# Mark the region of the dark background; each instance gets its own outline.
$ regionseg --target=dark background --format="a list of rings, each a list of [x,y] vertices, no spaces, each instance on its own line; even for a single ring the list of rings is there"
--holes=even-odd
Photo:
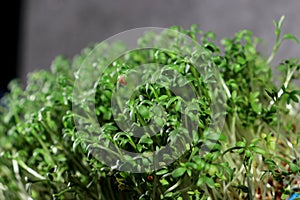
[[[100,42],[113,35],[129,29],[148,26],[161,27],[168,27],[174,25],[179,25],[187,28],[194,24],[199,24],[201,29],[206,31],[210,30],[216,32],[219,39],[225,37],[231,37],[240,29],[250,29],[256,36],[260,37],[265,41],[265,45],[261,47],[262,53],[268,57],[275,39],[273,20],[278,20],[282,14],[286,16],[286,22],[283,28],[283,32],[289,32],[300,38],[300,0],[294,0],[189,0],[104,0],[32,0],[22,1],[14,0],[8,8],[11,12],[1,14],[1,18],[5,35],[3,39],[10,42],[2,48],[5,52],[2,56],[0,84],[2,92],[11,78],[19,77],[25,83],[27,73],[36,69],[49,69],[51,62],[56,55],[63,54],[71,58],[80,52],[82,48],[96,42]],[[275,63],[282,58],[295,56],[299,57],[299,45],[287,41],[279,50],[279,56]],[[13,24],[13,28],[6,28],[7,23]]]
[[[3,93],[7,91],[7,85],[12,79],[17,77],[18,72],[16,67],[22,65],[18,56],[22,53],[19,53],[20,49],[20,37],[22,5],[20,0],[9,1],[9,2],[2,5],[2,12],[0,12],[1,30],[1,39],[2,37],[1,46],[1,58],[0,65],[1,69],[0,78],[0,98]]]

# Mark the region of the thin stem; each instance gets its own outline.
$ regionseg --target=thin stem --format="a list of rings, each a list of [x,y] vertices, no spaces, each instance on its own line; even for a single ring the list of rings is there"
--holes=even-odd
[[[220,75],[219,79],[221,82],[223,89],[224,89],[226,94],[228,98],[231,98],[231,94],[229,89],[225,83],[224,79],[220,76],[222,75]]]
[[[267,61],[267,64],[270,64],[274,58],[277,52],[282,40],[279,39],[280,36],[279,35],[276,37],[276,41],[274,46],[272,52]]]
[[[134,190],[138,192],[139,195],[142,195],[143,194],[142,191],[141,191],[139,186],[137,182],[136,181],[134,176],[132,176],[131,180],[132,180],[135,186]]]
[[[14,160],[24,169],[29,173],[35,177],[41,180],[43,180],[47,179],[34,170],[26,165],[23,161],[18,158],[17,158],[13,160],[14,162]]]
[[[48,147],[46,145],[34,129],[32,132],[33,136],[37,139],[40,144],[45,151],[48,157],[49,161],[53,164],[55,164],[55,163],[52,157]]]
[[[224,194],[225,194],[231,184],[233,184],[235,180],[239,177],[241,176],[239,175],[241,175],[243,171],[243,168],[242,165],[239,171],[236,175],[237,176],[234,176],[232,180],[224,187]]]
[[[252,183],[249,176],[247,176],[247,183],[249,191],[248,195],[249,194],[248,198],[249,197],[248,199],[251,200],[253,200],[252,189]]]
[[[181,182],[182,184],[182,179],[180,179],[175,183],[177,184],[175,184],[168,189],[166,190],[164,194],[166,194],[171,191],[175,189],[180,186]]]
[[[274,149],[278,149],[278,145],[280,133],[279,131],[280,127],[280,120],[279,109],[277,109],[276,113],[277,111],[277,124],[276,139],[276,143],[275,141],[276,148]]]
[[[252,183],[250,179],[249,172],[250,174],[250,171],[247,167],[245,163],[244,162],[244,166],[246,171],[246,178],[249,192],[248,195],[248,200],[253,200],[252,189]]]
[[[230,142],[235,143],[236,143],[236,134],[237,136],[236,131],[236,114],[237,116],[236,111],[237,113],[236,108],[235,106],[235,110],[232,117],[231,126],[231,135],[230,133],[232,141]]]
[[[154,173],[153,177],[154,176],[153,186],[152,197],[153,200],[157,198],[155,198],[156,196],[156,187],[158,183],[157,182],[157,177]]]
[[[265,187],[263,191],[263,199],[266,199],[267,186],[269,178],[269,173],[267,173],[267,177],[266,180],[267,180],[265,184]]]

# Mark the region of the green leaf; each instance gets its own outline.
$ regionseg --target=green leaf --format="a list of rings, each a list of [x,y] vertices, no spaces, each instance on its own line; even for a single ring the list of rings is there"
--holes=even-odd
[[[164,118],[159,117],[155,116],[154,115],[154,120],[157,126],[162,127],[163,126],[165,122]]]
[[[141,152],[143,148],[143,146],[144,145],[138,144],[137,143],[136,148],[138,151],[139,152]]]
[[[218,171],[218,170],[217,166],[213,165],[211,165],[208,171],[208,174],[211,176],[215,175]]]
[[[237,60],[239,64],[244,65],[246,62],[246,60],[240,56],[238,56]]]
[[[146,119],[148,119],[150,116],[150,112],[148,108],[146,106],[142,105],[140,106],[139,106],[138,110],[142,117]]]
[[[234,99],[235,100],[237,96],[237,91],[235,89],[232,93],[232,99]]]
[[[245,152],[245,159],[252,158],[252,154],[250,150],[248,148]]]
[[[197,169],[197,164],[196,164],[192,162],[188,162],[186,163],[185,164],[186,168]]]
[[[183,167],[181,167],[176,169],[172,172],[172,176],[175,178],[177,178],[181,176],[185,173],[187,169]]]
[[[140,138],[139,143],[142,144],[146,144],[150,145],[153,144],[153,140],[147,135],[144,135]]]
[[[209,177],[205,177],[204,180],[204,181],[210,188],[214,188],[214,180],[213,179]]]
[[[157,172],[156,171],[156,175],[163,175],[169,172],[170,171],[166,169],[162,169],[164,170],[161,170]]]
[[[290,92],[292,93],[290,94],[294,94],[297,95],[295,94],[300,95],[300,90],[294,90]]]
[[[222,133],[219,135],[219,140],[222,141],[226,141],[227,139],[226,135]]]
[[[272,170],[273,170],[277,168],[277,165],[275,161],[271,159],[267,159],[263,162],[265,162],[265,164],[267,164],[271,171]]]
[[[214,53],[215,52],[219,52],[220,51],[216,45],[210,42],[207,42],[204,46],[209,50]]]
[[[170,185],[169,184],[169,182],[165,179],[160,179],[160,183],[164,186]]]
[[[236,144],[237,147],[241,147],[242,148],[246,147],[246,141],[238,141]]]
[[[292,172],[295,173],[299,172],[300,168],[300,167],[293,163],[289,163],[289,166]]]
[[[253,146],[257,146],[261,140],[261,138],[256,138],[251,140],[251,145]]]
[[[289,96],[294,102],[298,103],[299,101],[298,97],[296,95],[292,94],[289,95]]]
[[[187,169],[187,173],[190,178],[192,174],[192,171],[189,169]]]
[[[291,195],[289,194],[287,194],[283,193],[281,195],[281,199],[289,199],[287,198]],[[293,198],[293,200],[297,200],[299,198]]]
[[[202,177],[199,177],[198,181],[197,179],[197,184],[196,184],[199,188],[204,182],[204,177],[200,176]]]
[[[265,150],[261,149],[262,148],[255,146],[257,147],[253,147],[252,150],[253,151],[256,153],[263,155],[266,153]]]
[[[173,193],[171,192],[169,192],[163,196],[166,198],[169,198],[173,196]]]
[[[167,95],[162,95],[158,98],[160,102],[161,101],[168,99],[170,97]]]
[[[262,104],[260,103],[255,102],[251,102],[251,106],[254,112],[257,113],[261,113],[262,109]]]
[[[297,39],[294,35],[293,35],[289,33],[287,35],[286,33],[283,37],[283,39],[291,40],[297,42],[295,43],[299,43],[298,37]]]

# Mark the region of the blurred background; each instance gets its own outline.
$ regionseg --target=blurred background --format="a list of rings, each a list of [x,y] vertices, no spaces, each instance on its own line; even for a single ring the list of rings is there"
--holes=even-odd
[[[264,55],[269,56],[275,39],[273,20],[278,20],[282,14],[287,18],[282,32],[289,32],[300,38],[300,0],[290,0],[286,1],[278,0],[170,0],[117,0],[113,1],[103,0],[31,0],[24,1],[15,0],[8,3],[9,15],[2,13],[1,19],[3,23],[4,52],[2,56],[0,82],[0,94],[5,91],[8,83],[11,79],[19,78],[25,83],[27,73],[37,69],[49,69],[51,62],[57,55],[62,54],[70,58],[80,53],[81,49],[96,42],[100,42],[113,35],[129,29],[148,26],[165,28],[173,25],[177,25],[188,28],[193,24],[199,24],[201,29],[217,33],[218,39],[225,37],[232,37],[234,33],[242,29],[250,29],[254,35],[260,37],[265,41],[265,45],[261,48]],[[282,58],[289,57],[299,57],[300,47],[292,42],[285,42],[279,51],[279,57],[275,62]]]

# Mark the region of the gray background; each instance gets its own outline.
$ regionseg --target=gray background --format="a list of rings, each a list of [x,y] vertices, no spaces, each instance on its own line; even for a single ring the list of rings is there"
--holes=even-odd
[[[243,29],[248,29],[254,32],[255,35],[266,41],[266,45],[261,48],[263,54],[269,55],[275,38],[274,31],[273,19],[278,20],[282,14],[286,16],[286,22],[284,26],[284,32],[288,32],[293,34],[300,38],[300,0],[294,0],[186,0],[71,0],[26,0],[23,12],[23,26],[21,36],[22,43],[21,54],[21,67],[19,71],[19,75],[24,80],[27,73],[36,69],[44,68],[48,69],[53,59],[59,54],[63,54],[71,58],[76,54],[80,53],[81,49],[96,42],[100,42],[113,35],[126,30],[139,27],[151,26],[158,27],[168,27],[174,25],[179,25],[187,28],[194,24],[199,24],[201,29],[206,31],[210,30],[217,33],[218,38],[229,37],[233,36],[236,31]],[[291,42],[287,42],[279,49],[279,59],[286,57],[295,56],[299,57],[299,46]]]

